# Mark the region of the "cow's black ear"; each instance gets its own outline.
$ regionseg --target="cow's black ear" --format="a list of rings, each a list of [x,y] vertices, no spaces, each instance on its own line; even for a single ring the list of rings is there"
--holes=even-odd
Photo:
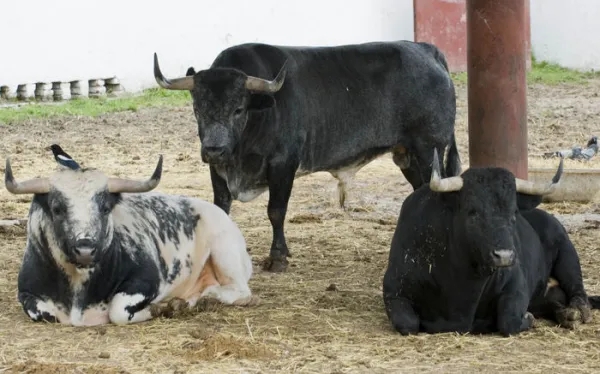
[[[192,67],[190,67],[187,69],[186,76],[192,76],[196,74],[195,69]]]
[[[542,203],[542,196],[536,195],[530,195],[521,193],[517,193],[517,199],[516,197],[517,205],[518,209],[522,211],[530,210],[535,208]]]
[[[249,110],[263,110],[272,108],[275,104],[275,99],[271,95],[263,94],[250,94],[250,101],[247,108]]]

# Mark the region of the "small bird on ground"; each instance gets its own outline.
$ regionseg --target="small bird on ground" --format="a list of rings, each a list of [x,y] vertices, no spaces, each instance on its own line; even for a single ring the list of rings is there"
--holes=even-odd
[[[584,160],[588,160],[592,158],[598,151],[598,145],[597,136],[592,136],[588,142],[585,148],[580,147],[576,146],[570,149],[566,149],[552,152],[548,152],[544,154],[545,158],[553,157],[557,157],[573,159]]]
[[[75,161],[57,144],[52,144],[49,148],[53,153],[55,160],[61,165],[74,170],[80,169],[80,165]]]
[[[582,156],[587,160],[593,157],[598,151],[598,143],[597,136],[593,136],[588,142],[585,149],[583,150],[582,151]]]

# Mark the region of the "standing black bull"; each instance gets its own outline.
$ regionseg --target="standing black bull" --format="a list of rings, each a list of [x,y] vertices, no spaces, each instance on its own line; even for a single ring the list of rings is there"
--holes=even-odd
[[[444,55],[432,44],[402,41],[328,47],[286,47],[261,44],[242,44],[222,51],[209,69],[196,72],[190,67],[185,78],[167,79],[161,74],[156,54],[154,58],[154,76],[162,88],[191,91],[204,162],[209,163],[215,203],[229,214],[232,198],[244,202],[250,201],[269,189],[268,216],[272,225],[273,237],[270,255],[264,267],[272,271],[285,271],[289,254],[283,229],[288,203],[295,178],[320,171],[327,171],[337,178],[340,204],[344,206],[346,184],[359,169],[383,153],[392,152],[394,160],[414,189],[426,183],[431,172],[431,148],[449,149],[445,173],[456,176],[460,171],[460,162],[453,134],[456,108],[455,92]],[[256,77],[275,77],[272,81]]]
[[[562,159],[551,185],[542,185],[518,179],[505,168],[471,168],[460,176],[441,179],[435,155],[430,183],[413,192],[403,204],[391,246],[388,267],[383,280],[383,294],[386,312],[394,328],[402,334],[410,334],[422,331],[430,333],[446,332],[483,333],[499,332],[504,335],[514,334],[528,329],[532,326],[533,316],[551,318],[567,328],[579,321],[586,323],[591,319],[590,302],[598,308],[598,297],[588,298],[584,289],[578,255],[564,228],[556,218],[536,207],[541,201],[541,196],[552,192],[562,173]],[[558,282],[547,289],[550,276]]]

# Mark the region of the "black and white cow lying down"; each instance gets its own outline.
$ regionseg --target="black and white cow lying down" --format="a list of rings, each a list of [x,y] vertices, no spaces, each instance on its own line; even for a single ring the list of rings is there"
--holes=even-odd
[[[542,196],[553,191],[562,174],[562,159],[552,183],[545,185],[517,179],[508,170],[501,168],[470,168],[460,176],[441,178],[436,154],[430,183],[414,191],[403,203],[390,251],[388,267],[383,280],[383,295],[386,313],[394,328],[403,335],[421,332],[434,333],[442,332],[515,334],[532,327],[534,316],[552,319],[566,327],[591,321],[590,307],[600,308],[600,299],[596,296],[588,298],[584,289],[578,255],[565,229],[555,217],[536,207],[541,203]],[[558,281],[549,285],[551,279]]]
[[[226,304],[247,305],[254,301],[248,282],[252,274],[252,262],[246,250],[245,239],[235,223],[217,206],[199,199],[151,192],[159,183],[162,172],[162,155],[151,178],[145,181],[109,178],[96,169],[60,170],[47,177],[18,182],[14,179],[9,159],[6,160],[5,183],[7,190],[14,194],[34,194],[29,213],[26,249],[18,279],[18,298],[25,312],[35,321],[49,321],[80,326],[89,326],[109,323],[122,324],[146,321],[155,316],[153,312],[161,301],[176,300],[185,301],[191,308],[204,296]]]

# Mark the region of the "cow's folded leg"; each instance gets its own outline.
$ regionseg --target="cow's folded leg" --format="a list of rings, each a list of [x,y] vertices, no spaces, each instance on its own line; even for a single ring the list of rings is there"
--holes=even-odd
[[[419,317],[412,306],[409,300],[403,297],[398,297],[386,300],[386,311],[394,329],[403,335],[416,334],[419,332],[420,321]]]
[[[205,289],[200,296],[213,298],[225,304],[232,305],[248,305],[255,302],[248,284],[252,274],[252,261],[246,250],[244,239],[240,231],[239,235],[235,235],[221,236],[214,238],[209,244],[211,248],[210,261],[211,266],[216,278],[216,282]]]
[[[110,304],[109,313],[110,321],[115,324],[125,324],[143,322],[153,318],[153,309],[149,303],[153,300],[149,295],[139,292],[134,293],[118,292],[113,298]]]
[[[502,294],[499,298],[498,302],[497,311],[498,330],[502,335],[507,336],[513,335],[528,330],[533,327],[534,318],[532,314],[527,311],[529,303],[529,298],[525,291],[525,280],[521,273],[513,274],[513,277],[505,287]]]
[[[290,166],[288,167],[272,167],[269,171],[269,199],[267,211],[270,222],[272,226],[273,238],[269,256],[265,261],[263,265],[263,269],[273,272],[282,272],[286,270],[288,265],[288,261],[287,257],[291,257],[290,253],[288,249],[284,232],[284,223],[287,211],[288,203],[290,198],[294,180],[294,175],[297,167]]]
[[[19,300],[22,305],[24,311],[34,322],[49,322],[54,323],[61,322],[57,315],[58,311],[52,302],[43,300],[29,293],[24,292],[20,292],[18,296]]]
[[[580,323],[587,323],[592,319],[591,314],[591,309],[589,303],[581,297],[574,297],[569,301],[568,305],[558,305],[554,303],[556,305],[554,314],[556,320],[560,326],[570,329],[575,328]],[[564,292],[558,285],[553,288],[554,294],[562,293],[562,298],[566,300],[566,296]]]
[[[162,301],[158,303],[153,303],[149,305],[150,314],[152,318],[162,317],[169,318],[174,318],[190,309],[190,305],[183,299],[176,297],[175,297]]]
[[[581,318],[581,312],[576,308],[568,306],[567,296],[556,280],[551,280],[547,287],[546,293],[530,304],[529,309],[536,317],[551,319],[555,320],[560,326],[567,328],[574,328]]]
[[[202,293],[201,298],[210,298],[215,299],[224,304],[240,306],[245,306],[256,305],[258,302],[258,298],[252,296],[250,289],[246,286],[235,284],[229,284],[227,285],[214,285],[209,287]]]
[[[569,302],[569,307],[578,311],[579,316],[578,320],[583,323],[589,323],[592,319],[591,305],[587,299],[587,296],[574,296]]]
[[[575,248],[564,228],[556,221],[556,225],[562,233],[553,244],[560,249],[554,265],[552,276],[558,281],[558,285],[565,294],[567,302],[567,312],[573,315],[577,315],[577,319],[584,323],[590,322],[592,318],[591,307],[587,299],[587,295],[584,288],[580,262]]]

